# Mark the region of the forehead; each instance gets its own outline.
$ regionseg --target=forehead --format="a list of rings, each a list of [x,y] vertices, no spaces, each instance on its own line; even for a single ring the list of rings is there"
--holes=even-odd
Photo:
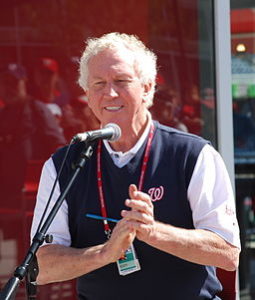
[[[134,63],[135,61],[134,53],[129,50],[125,48],[117,49],[104,49],[94,56],[89,60],[88,65],[89,77],[92,76],[92,77],[97,76],[102,76],[106,75],[110,73],[130,73],[131,75],[135,73]]]

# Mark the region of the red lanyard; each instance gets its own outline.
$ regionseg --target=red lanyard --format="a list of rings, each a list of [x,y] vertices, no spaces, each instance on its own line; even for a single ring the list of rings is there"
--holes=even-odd
[[[98,144],[97,153],[97,180],[101,210],[102,217],[107,218],[107,214],[105,200],[103,190],[102,174],[101,161],[102,141],[100,140]],[[153,122],[150,129],[150,130],[148,139],[142,164],[141,171],[138,188],[139,191],[142,191],[144,182],[145,175],[149,158],[150,151],[153,137],[155,128]],[[109,235],[111,231],[108,223],[107,220],[104,220],[104,229],[106,234]]]

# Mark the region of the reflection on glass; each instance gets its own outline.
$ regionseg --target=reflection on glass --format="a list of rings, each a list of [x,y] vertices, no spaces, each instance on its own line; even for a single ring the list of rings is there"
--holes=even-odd
[[[6,281],[10,275],[10,267],[20,262],[27,248],[31,215],[34,206],[39,176],[43,161],[58,147],[69,141],[76,133],[98,128],[99,124],[87,104],[87,97],[77,84],[77,62],[83,48],[84,40],[90,36],[100,36],[104,33],[115,31],[136,34],[158,54],[159,69],[154,105],[151,110],[153,117],[162,123],[186,132],[194,133],[203,136],[216,145],[214,69],[213,54],[213,13],[212,0],[189,1],[185,0],[151,0],[107,1],[107,9],[102,9],[102,0],[88,1],[81,0],[71,1],[57,1],[49,0],[39,1],[24,1],[2,1],[0,5],[0,112],[2,116],[0,120],[0,173],[5,183],[0,196],[0,242],[4,247],[4,254],[0,252],[0,284]],[[15,70],[15,66],[22,66],[26,71],[26,75],[18,80],[6,77],[6,70]],[[54,288],[40,288],[40,299],[50,299],[49,293],[57,299],[62,299]],[[68,296],[64,299],[74,299],[72,292],[72,285],[63,285],[62,289]],[[18,238],[15,230],[8,227],[8,220],[13,220],[13,228],[20,228],[21,232]],[[17,141],[11,145],[14,133],[18,136]],[[9,258],[4,265],[2,260],[6,258],[6,250]],[[14,106],[6,102],[15,100]]]
[[[253,1],[241,1],[231,0],[232,9],[231,14],[231,35],[232,51],[232,86],[233,108],[234,141],[236,180],[236,196],[239,221],[241,232],[242,252],[240,258],[240,266],[239,270],[240,284],[240,298],[249,300],[254,299],[255,291],[255,275],[254,270],[255,262],[254,258],[255,240],[255,214],[254,216],[255,202],[255,138],[255,43],[254,29],[255,23],[255,15],[254,11],[255,5]]]
[[[255,54],[244,52],[236,52],[232,57],[232,79],[233,109],[234,128],[234,132],[235,150],[236,154],[240,154],[240,152],[246,152],[255,151],[255,113],[254,109],[255,91]]]
[[[215,107],[215,97],[213,49],[213,34],[212,5],[211,1],[199,1],[197,6],[193,3],[186,1],[162,1],[159,5],[157,1],[150,1],[152,9],[151,14],[149,46],[157,52],[159,62],[158,87],[155,97],[154,105],[151,110],[154,117],[171,126],[178,128],[182,130],[200,135],[208,139],[216,146]],[[175,12],[169,19],[167,11]],[[192,19],[192,22],[187,22],[187,19]]]

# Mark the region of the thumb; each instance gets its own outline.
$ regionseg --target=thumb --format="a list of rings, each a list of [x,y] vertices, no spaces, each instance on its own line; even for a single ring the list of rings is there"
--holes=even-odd
[[[135,192],[139,191],[138,190],[136,185],[135,184],[131,184],[129,187],[129,195],[130,199],[134,199],[135,197]]]

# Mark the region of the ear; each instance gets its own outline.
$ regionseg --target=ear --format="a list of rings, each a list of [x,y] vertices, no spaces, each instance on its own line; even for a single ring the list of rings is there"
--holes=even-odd
[[[84,90],[84,97],[86,98],[88,106],[91,108],[91,103],[90,99],[89,92],[88,90]]]
[[[147,98],[150,93],[152,89],[152,83],[150,82],[151,83],[147,83],[143,85],[144,90],[143,93],[143,101],[146,102],[147,100]]]

